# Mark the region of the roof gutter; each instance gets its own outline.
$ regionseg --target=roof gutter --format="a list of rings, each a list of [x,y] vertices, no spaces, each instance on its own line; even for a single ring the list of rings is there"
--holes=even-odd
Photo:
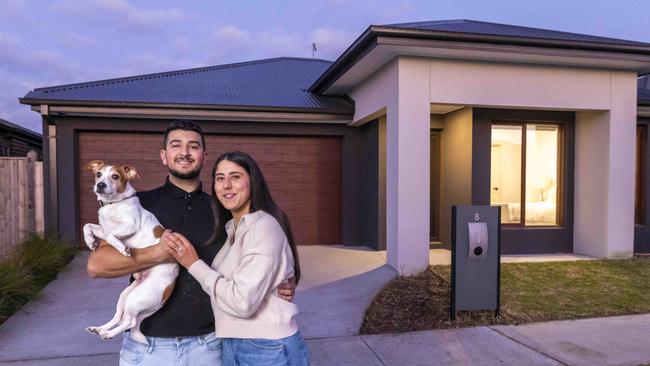
[[[371,26],[316,80],[308,90],[313,93],[321,94],[377,45],[377,38],[383,36],[402,38],[410,38],[465,42],[499,44],[580,50],[650,55],[650,47],[641,45],[628,45],[608,43],[555,40],[550,39],[465,33],[409,29],[375,26]]]
[[[173,108],[166,106],[162,108],[149,107],[145,108],[134,106],[61,105],[49,105],[47,109],[47,116],[85,116],[104,117],[137,118],[168,119],[172,118],[185,119],[231,121],[272,122],[324,123],[337,123],[346,124],[351,122],[353,118],[353,113],[317,113],[312,111],[309,113],[297,111],[281,111],[243,110],[180,108]],[[32,110],[43,113],[40,105],[33,105]]]
[[[282,112],[293,113],[297,112],[304,113],[316,113],[341,114],[345,115],[354,113],[351,105],[348,110],[333,108],[317,108],[283,107],[258,106],[254,105],[214,105],[192,104],[183,104],[173,103],[169,104],[161,103],[133,102],[90,101],[84,101],[44,99],[18,98],[21,104],[34,106],[36,111],[43,115],[49,114],[54,106],[74,106],[135,108],[180,109],[203,110],[240,111],[273,112]]]

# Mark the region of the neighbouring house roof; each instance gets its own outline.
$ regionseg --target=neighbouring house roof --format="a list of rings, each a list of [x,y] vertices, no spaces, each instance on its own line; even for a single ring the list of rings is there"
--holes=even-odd
[[[461,19],[379,25],[371,25],[366,30],[311,86],[309,90],[316,93],[322,93],[378,44],[377,40],[381,37],[480,43],[499,45],[530,46],[550,48],[567,49],[650,55],[650,43],[632,41],[565,32],[494,23]]]
[[[31,130],[10,122],[4,119],[0,119],[0,132],[10,133],[16,136],[22,137],[28,140],[41,143],[42,139],[42,135]]]
[[[640,88],[638,88],[637,92],[638,100],[638,104],[643,105],[650,105],[650,89]]]
[[[19,101],[24,104],[71,104],[114,105],[127,106],[131,105],[146,106],[190,106],[238,109],[275,110],[302,110],[308,112],[353,113],[353,106],[346,98],[323,96],[305,90],[330,66],[331,61],[316,59],[281,57],[277,58],[160,73],[34,89]]]

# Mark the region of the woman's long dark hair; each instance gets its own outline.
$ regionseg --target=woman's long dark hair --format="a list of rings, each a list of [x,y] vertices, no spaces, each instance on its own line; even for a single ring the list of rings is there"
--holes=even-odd
[[[217,159],[212,170],[212,183],[211,192],[216,202],[215,219],[215,228],[216,232],[225,233],[225,225],[232,217],[231,212],[224,207],[219,201],[215,189],[215,175],[219,163],[225,160],[232,162],[240,166],[248,173],[250,180],[250,196],[251,204],[250,211],[254,212],[258,210],[262,210],[275,218],[283,230],[288,240],[294,261],[294,276],[297,284],[299,282],[301,275],[297,249],[292,233],[289,220],[285,213],[276,205],[271,196],[266,182],[260,169],[254,159],[244,152],[236,151],[221,154]]]

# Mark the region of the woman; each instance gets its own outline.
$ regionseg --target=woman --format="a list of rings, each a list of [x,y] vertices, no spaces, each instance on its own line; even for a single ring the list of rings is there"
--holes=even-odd
[[[307,365],[309,361],[309,352],[296,324],[297,306],[277,296],[277,287],[293,276],[299,282],[300,272],[296,248],[286,215],[275,204],[271,197],[263,175],[254,160],[244,152],[230,152],[220,156],[215,163],[213,170],[213,195],[217,203],[216,224],[221,226],[225,221],[226,241],[210,267],[198,257],[192,245],[181,234],[174,234],[175,239],[167,242],[166,248],[198,281],[211,298],[214,314],[216,335],[224,339],[223,350],[224,365]]]

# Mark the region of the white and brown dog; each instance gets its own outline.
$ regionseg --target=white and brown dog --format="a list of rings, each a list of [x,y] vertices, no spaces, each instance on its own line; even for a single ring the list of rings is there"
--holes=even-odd
[[[87,164],[85,169],[91,171],[95,177],[93,189],[101,206],[99,210],[99,225],[87,223],[83,229],[85,242],[92,251],[97,247],[97,239],[102,239],[126,256],[130,256],[130,249],[139,249],[158,244],[164,230],[155,216],[142,207],[134,189],[128,181],[139,177],[137,170],[129,166],[105,165],[103,161],[96,160]],[[180,267],[175,263],[165,263],[134,273],[134,280],[120,295],[115,316],[106,324],[95,327],[86,327],[87,331],[98,335],[104,339],[109,339],[122,332],[129,329],[134,340],[147,344],[147,340],[139,329],[143,319],[159,310],[164,304],[172,292]]]

